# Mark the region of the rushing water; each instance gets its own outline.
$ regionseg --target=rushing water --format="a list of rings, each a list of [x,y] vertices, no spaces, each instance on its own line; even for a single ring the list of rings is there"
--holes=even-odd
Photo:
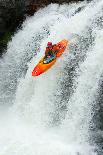
[[[0,135],[0,155],[102,155],[102,145],[103,141],[102,136],[102,107],[102,90],[103,58],[103,0],[88,3],[84,2],[71,4],[70,5],[64,4],[65,5],[52,4],[43,9],[39,10],[33,17],[27,18],[23,24],[21,29],[17,31],[8,44],[7,51],[0,60]],[[65,38],[69,40],[69,44],[65,52],[53,67],[45,73],[37,77],[32,77],[31,74],[32,70],[44,53],[45,48],[48,41],[55,43]]]

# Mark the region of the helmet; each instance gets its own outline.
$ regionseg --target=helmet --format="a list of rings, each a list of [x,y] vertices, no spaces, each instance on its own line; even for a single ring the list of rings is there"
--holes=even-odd
[[[48,42],[47,45],[48,46],[52,46],[52,42]]]

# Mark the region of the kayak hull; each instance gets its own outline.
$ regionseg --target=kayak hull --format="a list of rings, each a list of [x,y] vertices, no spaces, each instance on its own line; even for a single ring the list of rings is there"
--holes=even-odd
[[[52,66],[53,66],[53,65],[56,61],[56,59],[49,63],[50,64],[44,64],[43,62],[44,58],[44,56],[41,60],[36,66],[33,70],[32,72],[32,76],[38,76],[46,71]]]
[[[63,40],[58,43],[57,42],[57,46],[59,43],[61,46],[60,50],[59,51],[56,55],[56,58],[50,62],[45,64],[44,62],[45,56],[44,56],[34,68],[32,72],[32,76],[38,76],[43,73],[45,72],[54,65],[57,59],[58,58],[62,55],[66,48],[68,44],[68,40],[64,40],[66,39]]]

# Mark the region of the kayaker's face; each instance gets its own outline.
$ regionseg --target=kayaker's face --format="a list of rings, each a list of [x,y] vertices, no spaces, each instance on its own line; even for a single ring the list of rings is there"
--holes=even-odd
[[[47,46],[51,49],[52,49],[52,45]]]

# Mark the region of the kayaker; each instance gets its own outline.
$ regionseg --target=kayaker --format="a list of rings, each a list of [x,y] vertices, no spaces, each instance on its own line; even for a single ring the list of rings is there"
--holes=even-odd
[[[54,44],[53,46],[52,42],[48,42],[47,45],[45,52],[45,56],[49,56],[52,57],[56,56],[56,54],[59,50],[60,49],[59,45]]]

